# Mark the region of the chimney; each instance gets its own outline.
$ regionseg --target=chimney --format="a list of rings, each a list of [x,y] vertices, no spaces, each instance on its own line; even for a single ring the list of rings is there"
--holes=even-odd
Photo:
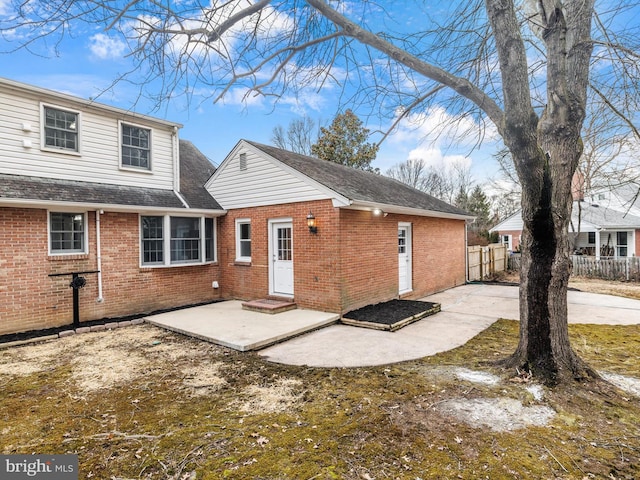
[[[583,174],[577,170],[576,170],[573,176],[571,188],[573,201],[584,201],[584,188],[585,182]]]

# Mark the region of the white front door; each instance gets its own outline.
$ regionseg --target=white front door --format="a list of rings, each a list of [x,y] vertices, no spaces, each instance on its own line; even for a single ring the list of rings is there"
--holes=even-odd
[[[292,222],[273,222],[271,229],[271,254],[272,258],[271,265],[271,294],[276,295],[293,296],[293,255],[292,226]]]
[[[399,292],[400,294],[408,292],[412,290],[411,240],[411,224],[399,224],[398,229],[398,255],[399,277]]]

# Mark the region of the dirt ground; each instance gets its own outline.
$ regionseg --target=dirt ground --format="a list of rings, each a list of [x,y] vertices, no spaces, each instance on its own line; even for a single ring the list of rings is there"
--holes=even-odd
[[[463,347],[420,360],[382,367],[321,369],[271,364],[253,353],[241,353],[145,325],[78,335],[44,343],[0,350],[0,453],[71,453],[79,455],[80,478],[111,479],[370,479],[485,478],[640,479],[640,326],[570,326],[573,349],[608,380],[548,388],[526,373],[502,369],[494,362],[511,354],[517,342],[517,321],[501,320]],[[581,281],[571,284],[632,296],[640,294],[640,286]]]

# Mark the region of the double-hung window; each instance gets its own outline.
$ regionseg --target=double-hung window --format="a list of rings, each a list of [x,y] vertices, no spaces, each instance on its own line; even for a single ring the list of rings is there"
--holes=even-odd
[[[236,219],[236,261],[243,262],[251,262],[251,223],[249,219]]]
[[[197,264],[216,261],[215,222],[214,218],[194,217],[166,216],[141,216],[141,266],[163,266]]]
[[[54,107],[43,105],[43,148],[54,149],[71,152],[79,152],[79,113]]]
[[[124,167],[131,167],[144,170],[151,170],[151,130],[137,126],[121,123],[121,165]]]
[[[86,213],[49,212],[49,249],[51,254],[81,254],[87,252],[86,247],[87,240],[86,217]]]
[[[201,239],[200,218],[186,217],[170,217],[171,233],[171,263],[188,263],[199,262],[201,257],[200,254]]]

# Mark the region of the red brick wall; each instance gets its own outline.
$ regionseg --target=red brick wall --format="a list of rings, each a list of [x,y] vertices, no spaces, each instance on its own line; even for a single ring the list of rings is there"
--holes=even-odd
[[[398,255],[397,246],[398,222],[412,222],[413,248],[413,290],[407,297],[416,298],[465,282],[465,242],[463,221],[397,215],[375,216],[369,211],[343,210],[334,208],[329,201],[321,201],[233,210],[220,220],[219,238],[220,244],[221,289],[224,297],[246,299],[265,298],[269,293],[268,226],[269,218],[293,218],[294,260],[294,299],[300,307],[339,312],[345,312],[365,305],[398,297]],[[236,264],[235,259],[235,220],[239,218],[250,218],[252,226],[252,264]],[[318,223],[318,234],[310,234],[306,225],[306,214],[312,210]]]
[[[416,299],[435,292],[465,283],[465,234],[464,221],[390,214],[378,217],[369,212],[344,210],[341,217],[343,241],[342,259],[345,275],[342,310],[344,312],[372,303],[383,301],[398,297],[398,226],[400,222],[411,223],[412,241],[412,291],[402,297]]]
[[[47,210],[33,209],[0,208],[0,334],[67,325],[73,322],[71,280],[71,276],[49,277],[53,273],[97,270],[95,212],[88,213],[89,253],[85,255],[48,256]],[[139,226],[137,214],[114,213],[106,212],[101,217],[101,237],[103,284],[103,302],[98,302],[97,274],[86,274],[87,285],[79,291],[81,321],[123,316],[217,299],[220,293],[211,286],[213,280],[219,280],[218,265],[160,268],[139,268]]]
[[[519,249],[520,243],[520,237],[522,233],[521,229],[516,231],[500,231],[497,233],[501,236],[506,235],[511,235],[512,237],[512,250],[515,251]],[[499,241],[501,242],[501,237]]]
[[[404,217],[402,221],[410,221],[412,225],[413,255],[413,291],[409,297],[416,298],[466,283],[465,245],[465,221],[426,217]]]
[[[291,218],[293,226],[294,298],[299,307],[331,311],[336,311],[336,305],[339,305],[339,252],[337,248],[338,210],[333,207],[330,201],[318,201],[230,210],[225,217],[219,219],[219,242],[221,289],[224,297],[246,300],[264,298],[269,295],[269,219]],[[236,219],[247,218],[251,220],[251,264],[235,262],[235,225]],[[306,216],[311,210],[317,220],[318,234],[310,234],[306,222]]]

